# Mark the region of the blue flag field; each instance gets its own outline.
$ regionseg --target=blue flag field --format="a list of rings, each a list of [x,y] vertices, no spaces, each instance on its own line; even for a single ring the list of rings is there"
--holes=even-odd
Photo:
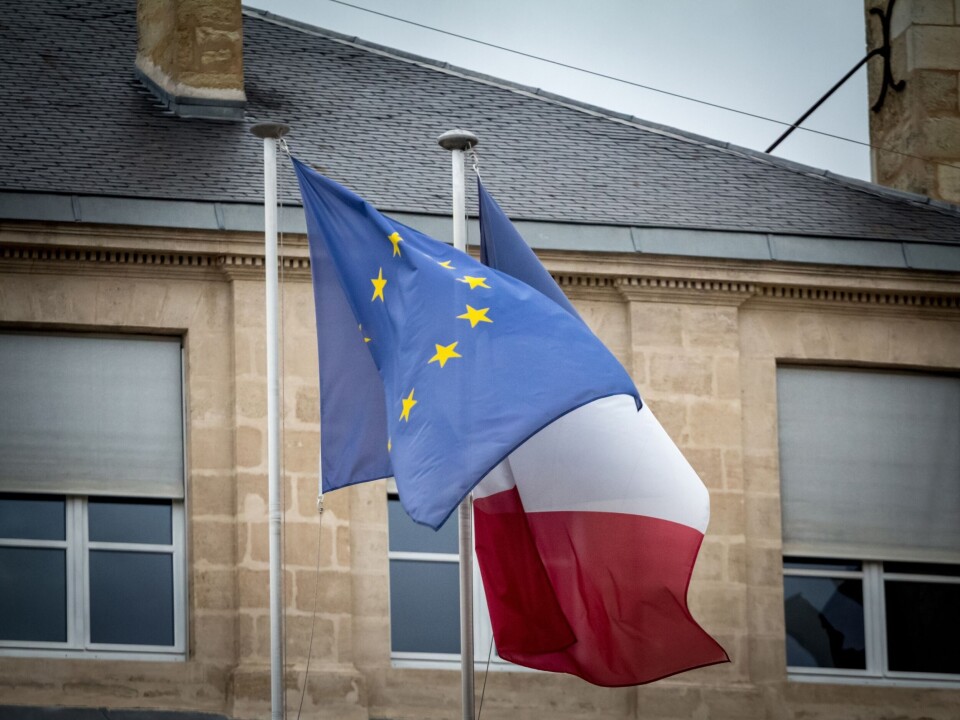
[[[635,387],[624,368],[582,322],[561,305],[521,281],[483,265],[467,255],[381,214],[363,199],[294,159],[307,219],[315,294],[321,370],[322,483],[324,491],[393,474],[405,509],[416,522],[438,528],[469,491],[496,465],[532,435],[567,413],[598,398],[625,393],[640,401]]]

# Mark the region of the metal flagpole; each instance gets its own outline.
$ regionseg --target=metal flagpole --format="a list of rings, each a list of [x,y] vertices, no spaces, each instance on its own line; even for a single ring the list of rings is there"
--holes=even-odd
[[[472,495],[468,494],[459,507],[458,517],[459,527],[461,665],[462,720],[475,720],[473,609],[473,518]],[[466,252],[465,184],[464,173],[464,152],[478,144],[478,138],[467,130],[455,129],[445,133],[437,139],[440,146],[452,152],[453,228],[454,248]]]
[[[271,658],[271,720],[284,720],[283,670],[283,633],[282,553],[281,530],[282,510],[280,476],[280,391],[278,354],[278,260],[277,237],[277,141],[290,130],[287,125],[275,122],[260,122],[251,127],[252,134],[263,139],[264,157],[265,261],[266,285],[266,336],[267,358],[268,474],[270,614]]]

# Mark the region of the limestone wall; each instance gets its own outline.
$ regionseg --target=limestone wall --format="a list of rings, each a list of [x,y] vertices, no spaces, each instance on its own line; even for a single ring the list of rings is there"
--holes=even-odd
[[[960,690],[788,683],[785,670],[775,368],[783,360],[960,370],[960,279],[947,274],[695,259],[555,253],[544,258],[589,323],[631,371],[646,401],[701,475],[712,495],[712,518],[689,593],[693,614],[727,648],[733,663],[689,672],[642,688],[600,689],[572,677],[526,672],[493,672],[487,681],[484,718],[847,718],[851,717],[956,718]],[[0,227],[0,325],[13,327],[176,333],[184,337],[187,358],[189,657],[183,662],[158,662],[0,658],[0,704],[105,706],[203,710],[245,718],[264,717],[269,710],[269,632],[267,578],[266,423],[263,271],[256,236],[164,231],[149,237],[131,229],[33,225]],[[346,718],[457,718],[460,680],[455,671],[393,668],[390,659],[386,499],[383,482],[328,494],[321,528],[316,510],[318,428],[315,329],[303,238],[288,239],[283,279],[283,418],[288,707],[296,710],[305,673],[315,593],[318,605],[303,717]],[[147,242],[156,252],[129,251]]]
[[[239,0],[137,0],[138,44],[136,66],[160,87],[175,96],[241,101],[245,99],[243,68],[241,4]]]
[[[0,323],[6,328],[183,334],[186,360],[188,474],[187,489],[189,580],[189,660],[185,662],[149,662],[0,658],[0,703],[126,707],[188,707],[221,712],[227,705],[231,669],[237,658],[238,599],[235,584],[237,536],[235,442],[232,419],[233,377],[231,297],[228,284],[218,281],[209,267],[192,268],[193,272],[170,272],[170,268],[92,261],[24,262],[5,258],[0,263]]]

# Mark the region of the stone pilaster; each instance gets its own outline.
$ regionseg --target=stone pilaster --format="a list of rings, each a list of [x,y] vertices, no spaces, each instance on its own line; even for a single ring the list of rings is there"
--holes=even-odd
[[[734,662],[687,673],[685,680],[708,684],[743,681],[748,675],[747,638],[744,632],[748,596],[745,579],[744,510],[742,440],[739,307],[751,295],[752,287],[739,283],[690,282],[652,278],[631,278],[620,281],[618,287],[629,307],[630,369],[645,401],[710,490],[711,520],[699,555],[689,593],[691,611],[705,629],[723,645]]]
[[[883,105],[877,112],[870,110],[870,140],[873,145],[917,156],[909,157],[876,149],[872,150],[872,174],[875,182],[899,189],[922,194],[960,205],[960,5],[954,0],[896,0],[890,24],[893,78],[906,83],[901,92],[888,88]],[[866,0],[868,48],[876,48],[882,44],[881,24],[877,15],[868,14],[873,7],[886,11],[889,0]],[[875,58],[869,62],[869,94],[871,105],[880,95],[884,77],[882,60]]]

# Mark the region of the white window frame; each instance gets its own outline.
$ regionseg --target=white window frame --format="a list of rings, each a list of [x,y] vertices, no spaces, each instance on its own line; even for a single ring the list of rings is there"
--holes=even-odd
[[[884,580],[909,581],[929,583],[960,584],[960,576],[931,575],[884,572],[882,561],[863,561],[847,558],[822,558],[826,560],[848,560],[861,563],[862,570],[783,568],[783,576],[837,579],[860,579],[862,583],[866,668],[862,670],[839,668],[828,668],[787,666],[788,680],[800,682],[831,682],[843,684],[862,684],[891,686],[960,688],[960,675],[940,673],[891,671],[888,666]],[[788,562],[792,559],[788,557],[784,560]]]
[[[65,496],[65,540],[0,539],[0,547],[62,548],[66,550],[67,638],[65,642],[49,642],[0,640],[0,657],[71,658],[158,661],[183,661],[186,657],[187,635],[187,605],[185,543],[185,514],[183,501],[171,500],[172,543],[166,544],[93,542],[88,539],[88,502],[91,496]],[[89,569],[88,558],[90,550],[105,550],[167,554],[172,556],[173,581],[174,645],[168,646],[93,643],[90,639]]]
[[[532,671],[531,669],[518,666],[499,657],[496,652],[495,644],[491,647],[493,640],[493,633],[481,577],[474,549],[473,558],[473,598],[474,662],[486,666],[488,654],[490,658],[490,669],[518,671]],[[396,668],[441,669],[460,669],[461,657],[460,653],[439,653],[394,651],[391,647],[391,656],[392,666]],[[459,567],[459,553],[430,553],[388,550],[388,561],[410,561],[451,563]],[[387,497],[388,501],[398,496],[395,482],[392,478],[388,480]],[[447,521],[454,522],[454,517]]]

